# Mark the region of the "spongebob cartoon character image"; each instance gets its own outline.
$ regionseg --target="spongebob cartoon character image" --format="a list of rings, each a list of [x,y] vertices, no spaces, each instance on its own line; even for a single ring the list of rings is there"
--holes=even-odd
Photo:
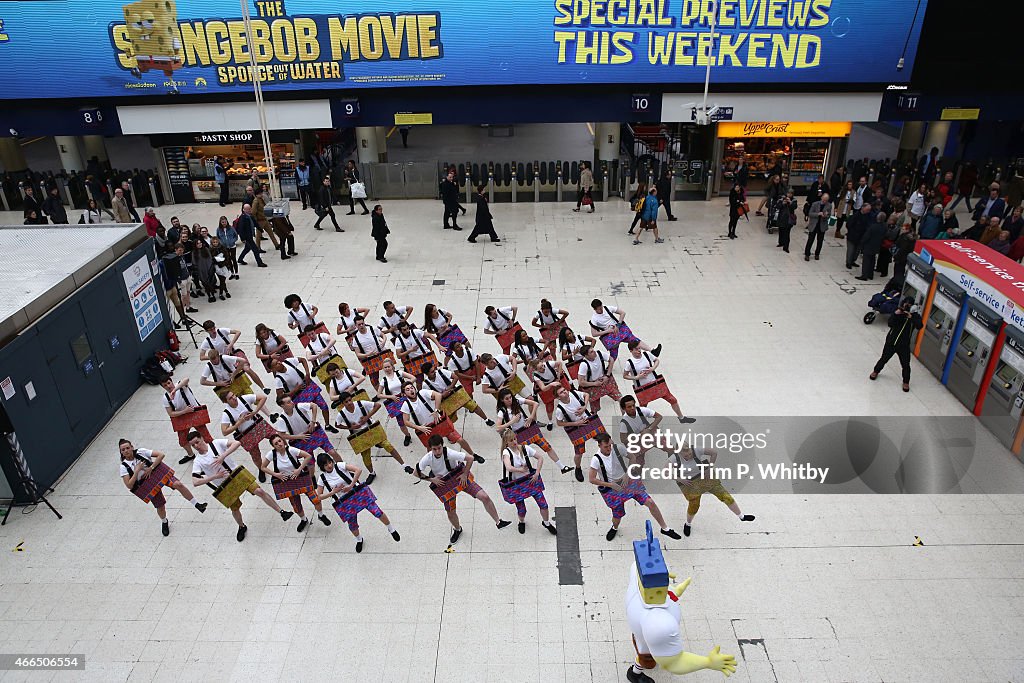
[[[651,524],[648,519],[646,526],[646,539],[633,542],[635,562],[630,570],[626,595],[626,612],[637,656],[635,662],[626,672],[626,679],[632,683],[653,683],[653,679],[643,671],[659,667],[679,676],[705,669],[720,671],[727,677],[737,670],[734,656],[720,653],[718,645],[705,657],[684,651],[680,627],[681,612],[678,599],[690,584],[691,578],[671,587],[669,581],[676,576],[669,572],[659,541],[654,538]]]
[[[142,74],[152,70],[161,72],[169,79],[173,79],[173,72],[184,65],[181,41],[177,27],[176,4],[171,0],[139,0],[123,6],[123,11],[130,45],[124,55],[134,61],[131,71],[132,75],[141,79]]]

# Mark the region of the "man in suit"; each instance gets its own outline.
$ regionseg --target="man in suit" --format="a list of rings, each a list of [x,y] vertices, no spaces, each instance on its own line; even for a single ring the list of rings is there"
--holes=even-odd
[[[976,222],[983,218],[988,222],[988,218],[997,217],[1002,219],[1006,212],[1006,203],[999,195],[1000,187],[998,183],[992,183],[989,188],[989,197],[977,201],[973,217]]]
[[[805,261],[810,261],[811,246],[816,242],[814,260],[819,260],[825,234],[828,228],[828,220],[832,213],[833,209],[829,194],[824,191],[820,199],[811,204],[808,216],[809,220],[809,229],[807,241],[805,247]]]
[[[440,187],[442,200],[444,205],[444,214],[443,219],[444,225],[444,229],[452,229],[458,231],[463,229],[457,225],[457,217],[460,209],[459,202],[459,192],[458,185],[455,181],[455,170],[449,170],[448,174],[442,182]]]
[[[333,198],[331,186],[331,181],[329,176],[324,176],[319,192],[318,205],[317,211],[319,215],[318,219],[314,225],[314,229],[321,230],[320,223],[329,215],[335,228],[336,232],[344,232],[337,222],[333,208]]]
[[[871,209],[870,203],[864,203],[856,213],[851,218],[848,224],[847,238],[846,268],[851,269],[857,266],[856,260],[861,250],[861,243],[868,228],[874,220]]]
[[[69,224],[67,213],[60,197],[58,188],[54,187],[49,190],[49,195],[43,203],[43,208],[46,215],[50,217],[54,224]]]
[[[666,168],[663,173],[661,178],[656,183],[658,197],[666,211],[668,221],[676,221],[677,217],[672,213],[671,204],[671,199],[673,179],[671,168]]]
[[[809,211],[812,204],[821,199],[823,194],[829,193],[830,189],[823,175],[819,175],[817,179],[809,187],[805,199],[804,209],[805,221],[809,216]]]
[[[933,187],[937,169],[937,159],[939,151],[937,147],[933,147],[928,155],[923,156],[920,161],[918,167],[918,175],[921,183],[926,183],[929,187]]]
[[[121,223],[128,224],[133,222],[131,214],[122,188],[116,188],[114,191],[114,196],[112,200],[112,209],[117,223]]]
[[[134,222],[142,222],[136,209],[131,184],[126,180],[121,182],[121,187],[128,210],[131,217]]]
[[[881,252],[887,229],[887,218],[886,214],[879,212],[873,221],[869,222],[861,239],[860,246],[862,254],[862,274],[855,278],[862,281],[868,281],[873,279],[877,255]],[[870,218],[870,212],[866,215]]]

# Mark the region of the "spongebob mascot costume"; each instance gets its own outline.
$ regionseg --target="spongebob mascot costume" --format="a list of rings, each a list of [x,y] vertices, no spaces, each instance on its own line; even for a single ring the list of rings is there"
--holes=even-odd
[[[646,540],[633,541],[635,564],[631,567],[626,597],[626,611],[637,655],[635,664],[630,667],[625,677],[632,683],[653,683],[653,679],[644,673],[644,669],[652,669],[658,666],[674,674],[682,675],[705,669],[720,671],[727,677],[737,670],[734,656],[720,653],[718,645],[705,657],[684,651],[680,627],[681,614],[678,599],[690,584],[691,579],[670,587],[669,582],[676,575],[669,573],[659,541],[654,538],[651,524],[648,519],[646,526]]]

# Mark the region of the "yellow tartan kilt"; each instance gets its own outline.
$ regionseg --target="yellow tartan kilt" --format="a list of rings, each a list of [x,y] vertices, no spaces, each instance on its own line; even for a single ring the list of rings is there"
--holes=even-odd
[[[443,411],[454,420],[458,410],[464,407],[471,412],[477,408],[477,404],[461,385],[456,391],[446,398],[442,400],[441,405]]]
[[[327,365],[334,363],[342,370],[347,369],[347,365],[343,358],[339,355],[335,354],[327,358],[323,362],[316,366],[314,373],[318,380],[326,387],[330,379],[330,376],[327,370]]]
[[[383,448],[390,446],[386,433],[382,425],[377,422],[372,422],[367,430],[350,436],[348,438],[349,443],[355,453],[360,454],[369,451],[376,446]]]
[[[215,491],[213,495],[215,499],[227,508],[233,507],[240,499],[243,493],[248,491],[253,492],[259,487],[256,477],[243,466],[239,466],[229,476]]]
[[[514,375],[511,379],[506,385],[506,386],[514,395],[518,395],[521,390],[525,387],[525,383],[518,375]]]
[[[229,386],[225,387],[214,387],[214,391],[221,400],[224,401],[228,392],[233,393],[237,398],[252,393],[252,384],[247,374],[243,371],[235,378]]]
[[[719,479],[696,479],[694,480],[678,481],[677,484],[686,499],[689,503],[699,505],[700,498],[703,494],[708,493],[712,494],[725,504],[730,505],[734,503],[734,499],[731,495],[724,487]]]

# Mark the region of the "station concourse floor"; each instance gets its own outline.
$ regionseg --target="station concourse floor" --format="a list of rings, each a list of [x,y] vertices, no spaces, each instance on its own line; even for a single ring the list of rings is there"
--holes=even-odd
[[[593,487],[544,468],[551,508],[575,508],[583,585],[560,585],[556,539],[540,528],[535,506],[528,503],[527,534],[495,529],[479,504],[459,502],[465,534],[452,553],[445,553],[450,528],[436,498],[387,459],[378,459],[375,493],[403,536],[398,544],[369,515],[360,515],[366,548],[356,555],[352,537],[328,506],[331,527],[315,522],[301,535],[256,501],[244,506],[249,538],[237,544],[231,516],[204,489],[197,494],[211,505],[201,516],[176,493],[167,492],[171,536],[163,538],[154,512],[127,492],[117,476],[117,439],[164,451],[180,474],[187,474],[156,387],[143,386],[98,436],[49,497],[65,518],[59,522],[43,507],[26,516],[17,509],[0,532],[0,651],[86,655],[86,672],[0,672],[0,680],[191,681],[264,680],[326,676],[343,681],[622,681],[634,655],[622,602],[633,540],[641,537],[646,515],[631,504],[616,540],[605,541],[610,513]],[[339,300],[378,311],[384,299],[421,308],[430,301],[453,313],[479,353],[498,349],[480,328],[484,305],[517,305],[526,321],[542,296],[569,310],[572,327],[585,330],[593,297],[624,308],[633,330],[647,340],[666,344],[661,367],[689,415],[800,415],[965,416],[968,411],[915,360],[910,394],[901,393],[895,359],[876,383],[866,378],[882,346],[885,323],[863,324],[866,301],[884,282],[860,283],[842,265],[846,244],[828,236],[821,261],[802,261],[803,230],[794,228],[792,254],[783,254],[759,222],[739,225],[739,240],[726,240],[726,202],[675,203],[679,222],[661,222],[666,244],[631,246],[625,231],[631,216],[623,201],[599,202],[595,214],[573,213],[568,202],[491,206],[503,243],[466,244],[467,232],[442,231],[439,201],[383,201],[392,234],[387,265],[374,262],[369,217],[338,215],[346,233],[312,231],[313,213],[293,206],[299,256],[284,263],[268,252],[269,268],[243,267],[229,302],[201,303],[196,318],[243,330],[241,347],[252,357],[253,328],[260,320],[286,333],[282,300],[291,291],[318,305],[329,322]],[[734,682],[1024,681],[1024,499],[1020,494],[906,495],[737,495],[737,503],[757,521],[743,524],[708,495],[690,538],[663,541],[671,570],[694,581],[681,600],[685,649],[705,655],[715,644],[738,659]],[[507,520],[515,511],[500,500],[498,440],[480,419],[468,416],[457,423],[487,462],[475,472]],[[974,463],[1013,491],[1024,491],[1024,466],[982,428]],[[217,217],[240,206],[196,205],[160,207],[158,216],[215,226]],[[190,342],[180,371],[211,407],[219,403],[199,382],[200,364]],[[655,498],[676,530],[681,530],[687,505],[681,495],[658,494]],[[558,428],[551,441],[563,459],[571,457],[572,447]],[[719,681],[722,674],[704,671],[683,680]],[[398,448],[407,461],[424,453],[417,447]],[[344,457],[352,457],[344,439],[333,437]],[[400,447],[402,434],[390,423],[391,441]],[[471,229],[473,206],[460,224]],[[605,402],[605,423],[615,414]],[[657,670],[655,681],[674,680]]]

